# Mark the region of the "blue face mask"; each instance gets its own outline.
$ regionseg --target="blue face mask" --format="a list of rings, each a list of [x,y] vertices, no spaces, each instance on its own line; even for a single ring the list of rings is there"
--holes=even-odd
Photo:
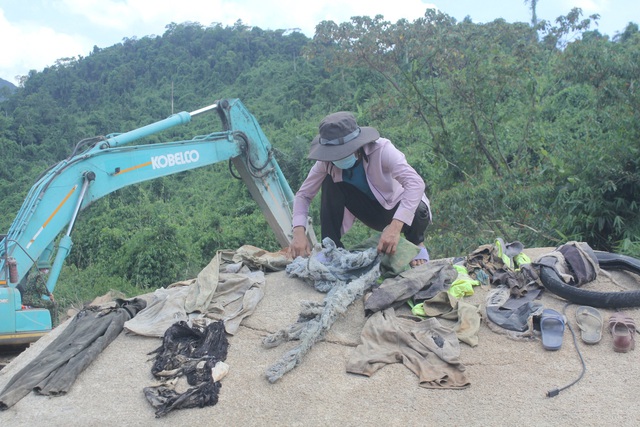
[[[354,166],[357,160],[355,154],[351,154],[351,155],[339,160],[331,162],[335,165],[335,166],[341,169],[348,169]]]

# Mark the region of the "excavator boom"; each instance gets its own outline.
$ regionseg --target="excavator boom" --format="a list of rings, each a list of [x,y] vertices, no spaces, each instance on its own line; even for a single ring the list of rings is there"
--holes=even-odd
[[[112,134],[97,140],[93,146],[64,160],[46,171],[30,190],[8,233],[0,236],[0,343],[8,343],[32,341],[51,329],[51,317],[48,310],[23,308],[18,286],[34,268],[49,274],[46,283],[47,293],[52,294],[65,260],[72,247],[71,233],[79,213],[97,199],[126,186],[227,160],[231,161],[261,209],[281,246],[287,247],[291,239],[293,193],[274,157],[272,147],[255,119],[237,99],[226,99],[190,113],[182,112],[155,123],[122,134]],[[130,145],[135,141],[178,125],[189,123],[192,117],[215,110],[222,122],[223,131],[197,136],[190,140],[138,145]],[[308,227],[310,243],[316,243],[312,228]]]

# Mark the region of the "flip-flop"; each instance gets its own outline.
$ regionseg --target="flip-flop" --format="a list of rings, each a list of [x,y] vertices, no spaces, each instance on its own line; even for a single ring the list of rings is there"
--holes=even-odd
[[[613,347],[615,352],[620,352],[625,353],[634,348],[635,344],[635,334],[636,332],[635,321],[622,312],[616,312],[609,318],[609,326],[613,339]]]
[[[552,309],[544,309],[540,318],[540,326],[542,338],[542,344],[545,349],[553,351],[558,350],[561,348],[565,326],[565,320],[563,315]]]
[[[587,344],[596,344],[602,339],[603,319],[600,312],[595,308],[588,306],[581,306],[576,309],[576,318],[577,324],[581,331],[581,339]]]

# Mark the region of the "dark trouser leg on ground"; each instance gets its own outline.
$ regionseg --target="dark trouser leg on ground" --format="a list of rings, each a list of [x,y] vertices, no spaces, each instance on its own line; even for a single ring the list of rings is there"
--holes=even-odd
[[[322,184],[321,205],[321,232],[322,238],[328,237],[332,239],[338,247],[343,247],[341,240],[341,229],[345,206],[357,218],[363,223],[374,230],[381,231],[390,223],[396,210],[397,206],[390,210],[386,210],[377,200],[373,200],[352,185],[344,182],[335,183],[328,174]],[[424,241],[424,234],[429,222],[429,216],[427,207],[422,201],[417,209],[411,226],[404,224],[402,231],[407,240],[417,245]]]

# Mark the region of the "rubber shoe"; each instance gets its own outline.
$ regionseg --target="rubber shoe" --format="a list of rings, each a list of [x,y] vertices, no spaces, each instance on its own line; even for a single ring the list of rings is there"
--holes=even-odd
[[[494,243],[494,245],[496,249],[498,257],[502,260],[505,266],[509,269],[513,270],[514,268],[513,260],[508,256],[505,253],[505,244],[502,238],[497,238]]]
[[[518,269],[524,265],[532,263],[530,257],[525,254],[521,252],[513,258],[513,260],[517,268]]]

